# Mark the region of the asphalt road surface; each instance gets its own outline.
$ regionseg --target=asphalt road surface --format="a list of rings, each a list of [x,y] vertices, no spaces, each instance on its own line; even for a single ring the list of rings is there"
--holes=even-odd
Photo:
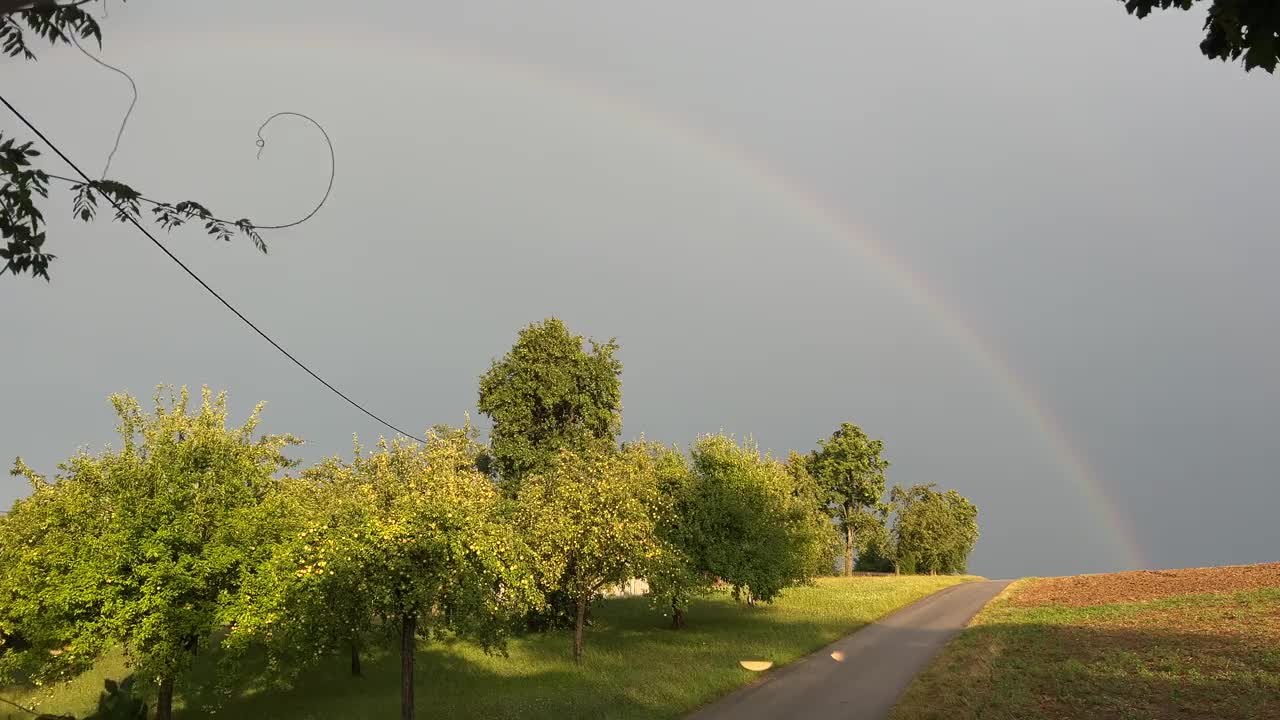
[[[898,697],[952,636],[959,632],[980,609],[1008,585],[1009,581],[980,581],[953,586],[921,600],[867,626],[813,654],[778,669],[767,671],[759,683],[745,687],[695,712],[689,720],[809,720],[880,720],[887,718]]]

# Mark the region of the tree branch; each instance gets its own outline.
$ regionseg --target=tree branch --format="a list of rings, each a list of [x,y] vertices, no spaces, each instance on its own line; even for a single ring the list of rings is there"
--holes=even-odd
[[[61,4],[56,3],[49,0],[0,0],[0,15],[9,15],[28,10],[45,8],[68,7],[75,7],[83,5],[97,0],[76,0],[72,2]]]

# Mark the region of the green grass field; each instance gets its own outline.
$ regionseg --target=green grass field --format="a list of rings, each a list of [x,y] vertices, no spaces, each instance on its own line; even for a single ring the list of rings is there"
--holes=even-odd
[[[588,632],[585,660],[580,668],[572,662],[570,633],[562,632],[513,639],[507,657],[486,655],[468,644],[421,644],[417,662],[417,704],[419,717],[444,718],[668,718],[676,717],[757,677],[737,664],[742,659],[769,659],[777,665],[788,663],[897,608],[968,578],[906,577],[821,578],[815,586],[789,590],[774,605],[745,608],[723,594],[695,603],[688,616],[689,626],[680,632],[666,629],[670,619],[650,610],[644,597],[603,601],[593,612],[595,624]],[[211,658],[204,658],[193,677],[179,686],[177,717],[257,718],[357,720],[398,716],[398,657],[382,651],[365,658],[365,678],[350,678],[344,657],[336,657],[299,677],[288,689],[243,676],[228,696],[220,697],[215,689]],[[96,699],[104,678],[123,678],[128,672],[122,655],[103,658],[94,670],[70,683],[47,689],[8,688],[0,695],[49,712],[83,714]],[[0,707],[0,718],[30,717]]]
[[[1014,600],[1037,580],[1021,580],[979,614],[972,626],[950,643],[925,673],[918,676],[896,707],[893,719],[990,720],[1117,718],[1213,718],[1217,720],[1256,720],[1280,718],[1280,588],[1189,594],[1137,602],[1124,602],[1081,607],[1038,601],[1028,606]]]

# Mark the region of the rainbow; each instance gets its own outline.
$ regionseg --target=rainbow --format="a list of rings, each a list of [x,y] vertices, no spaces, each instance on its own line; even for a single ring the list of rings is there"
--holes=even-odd
[[[290,33],[291,40],[311,41],[311,47],[349,52],[353,34],[373,35],[362,47],[396,52],[418,61],[427,57],[444,65],[486,74],[519,87],[566,97],[633,126],[637,126],[699,149],[712,161],[738,177],[755,184],[827,235],[865,252],[909,299],[923,307],[999,384],[1020,413],[1046,442],[1087,504],[1102,521],[1120,555],[1117,569],[1137,569],[1151,566],[1131,524],[1110,497],[1085,456],[1035,392],[1011,366],[1003,354],[933,288],[924,276],[912,270],[885,246],[825,202],[822,196],[772,167],[767,161],[679,116],[603,90],[558,71],[522,61],[423,44],[423,36],[388,31],[344,28],[332,31],[316,30]],[[279,50],[281,35],[237,31],[233,41]],[[226,37],[202,36],[225,43]]]

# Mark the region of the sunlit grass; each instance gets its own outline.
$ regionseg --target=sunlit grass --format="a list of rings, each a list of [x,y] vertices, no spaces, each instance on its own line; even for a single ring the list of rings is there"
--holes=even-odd
[[[1280,717],[1280,588],[1239,592],[1195,594],[1141,602],[1075,607],[1048,604],[1026,607],[1009,601],[1017,585],[987,607],[912,684],[895,709],[894,720],[1010,720],[1034,717],[1074,718],[1214,718],[1218,720],[1248,720]]]
[[[695,603],[688,614],[688,627],[677,632],[666,628],[671,619],[651,610],[643,597],[604,601],[593,611],[594,625],[588,632],[584,663],[577,667],[572,660],[570,633],[561,632],[517,638],[509,643],[508,656],[488,655],[467,644],[421,644],[417,662],[418,716],[441,718],[672,718],[761,676],[740,666],[740,660],[768,660],[776,669],[903,605],[969,578],[903,577],[821,578],[815,586],[792,589],[772,605],[748,608],[721,594]],[[214,688],[210,657],[179,692],[179,718],[207,717],[218,707],[217,715],[230,718],[351,719],[397,717],[399,697],[398,658],[387,649],[370,653],[364,664],[365,678],[349,677],[345,658],[337,657],[300,675],[289,688],[261,688],[261,684],[242,677],[230,698],[219,698]],[[103,677],[121,678],[126,672],[122,656],[105,657],[93,671],[68,684],[45,690],[11,688],[4,696],[40,706],[41,711],[84,713],[97,698]],[[0,718],[21,717],[0,708]]]

